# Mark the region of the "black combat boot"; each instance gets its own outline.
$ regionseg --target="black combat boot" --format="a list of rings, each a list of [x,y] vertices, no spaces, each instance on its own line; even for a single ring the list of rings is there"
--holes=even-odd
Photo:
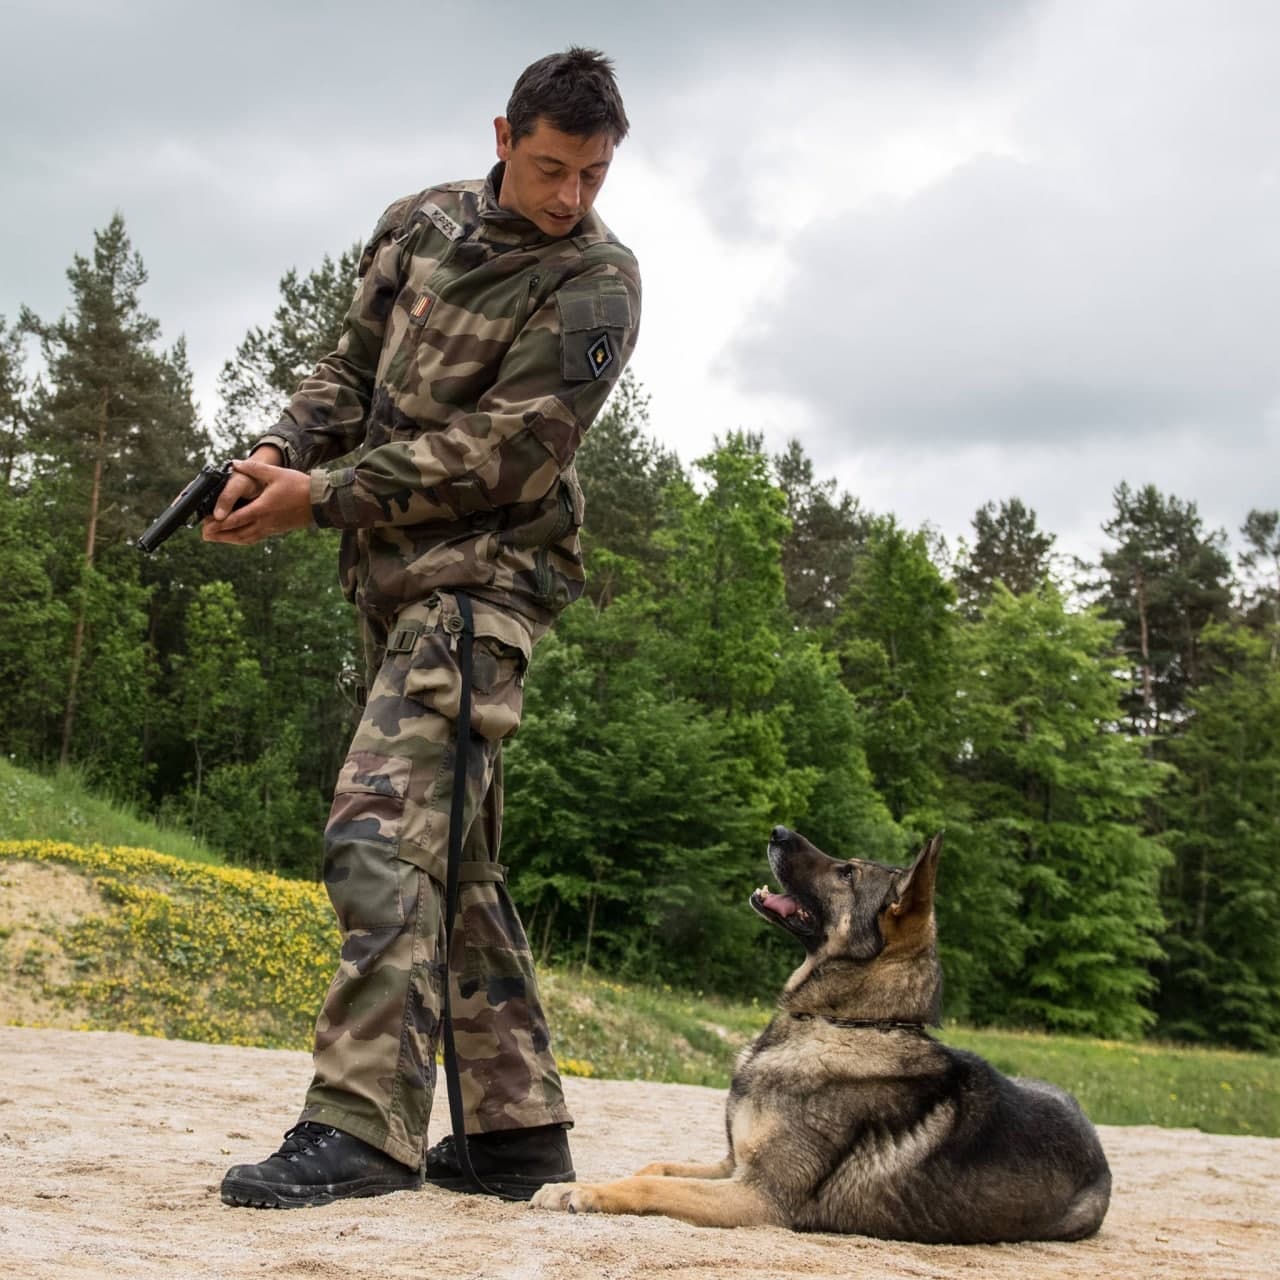
[[[576,1181],[564,1124],[552,1124],[535,1127],[468,1135],[468,1153],[476,1174],[490,1191],[514,1199],[529,1200],[543,1184]],[[449,1135],[430,1148],[425,1157],[424,1174],[427,1184],[453,1191],[473,1191],[463,1172],[453,1136]]]
[[[261,1164],[235,1166],[226,1173],[221,1185],[221,1200],[228,1205],[267,1208],[291,1208],[323,1205],[342,1198],[371,1196],[421,1187],[421,1175],[364,1141],[331,1127],[305,1121],[287,1131],[280,1149]]]

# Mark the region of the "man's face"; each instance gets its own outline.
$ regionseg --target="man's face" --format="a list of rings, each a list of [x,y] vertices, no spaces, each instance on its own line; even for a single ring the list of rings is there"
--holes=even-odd
[[[498,204],[524,216],[546,234],[555,237],[567,235],[592,206],[602,186],[614,153],[614,141],[608,132],[585,137],[562,133],[539,116],[533,131],[513,143],[511,127],[503,116],[495,120],[498,158],[506,164]]]

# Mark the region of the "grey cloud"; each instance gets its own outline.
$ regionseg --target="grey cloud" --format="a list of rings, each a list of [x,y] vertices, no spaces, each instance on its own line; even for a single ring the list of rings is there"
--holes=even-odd
[[[732,354],[733,370],[747,385],[770,391],[788,390],[812,403],[820,420],[869,440],[1022,441],[1129,431],[1142,433],[1218,421],[1254,430],[1280,389],[1272,342],[1280,316],[1280,292],[1271,229],[1280,217],[1280,190],[1260,209],[1228,211],[1197,190],[1194,176],[1175,191],[1074,190],[1049,168],[995,156],[969,164],[906,204],[818,222],[794,246],[790,279],[760,328],[745,335]]]
[[[1153,439],[1186,428],[1263,444],[1268,412],[1280,397],[1273,338],[1280,321],[1280,266],[1273,230],[1280,220],[1280,118],[1274,110],[1274,52],[1280,29],[1275,7],[1243,2],[1221,23],[1195,3],[1119,6],[1082,0],[1043,4],[990,61],[983,83],[1005,98],[1013,154],[978,156],[912,198],[813,220],[790,246],[788,280],[733,346],[727,366],[747,387],[798,395],[829,430],[879,445],[1093,441],[1119,431]],[[856,148],[837,162],[855,168]]]

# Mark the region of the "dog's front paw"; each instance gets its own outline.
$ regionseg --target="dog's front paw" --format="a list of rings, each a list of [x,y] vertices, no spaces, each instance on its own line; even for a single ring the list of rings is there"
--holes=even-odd
[[[555,1183],[545,1185],[535,1194],[530,1202],[532,1208],[565,1211],[572,1213],[599,1211],[599,1203],[594,1188],[588,1185]]]
[[[670,1162],[659,1161],[650,1163],[636,1171],[633,1176],[642,1177],[646,1176],[661,1177],[672,1176]]]

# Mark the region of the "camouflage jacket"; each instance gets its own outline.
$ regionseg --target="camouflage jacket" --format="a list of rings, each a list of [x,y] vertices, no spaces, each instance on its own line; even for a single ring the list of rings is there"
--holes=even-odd
[[[550,238],[521,216],[498,205],[502,165],[485,180],[444,184],[394,202],[380,220],[361,258],[360,280],[337,347],[300,386],[277,424],[258,442],[278,445],[291,468],[310,471],[312,509],[318,524],[343,530],[340,571],[346,594],[364,611],[387,619],[437,589],[459,588],[518,617],[524,648],[583,587],[578,533],[585,506],[572,458],[633,350],[641,311],[637,261],[591,211],[568,237]],[[321,467],[357,449],[344,466]]]

